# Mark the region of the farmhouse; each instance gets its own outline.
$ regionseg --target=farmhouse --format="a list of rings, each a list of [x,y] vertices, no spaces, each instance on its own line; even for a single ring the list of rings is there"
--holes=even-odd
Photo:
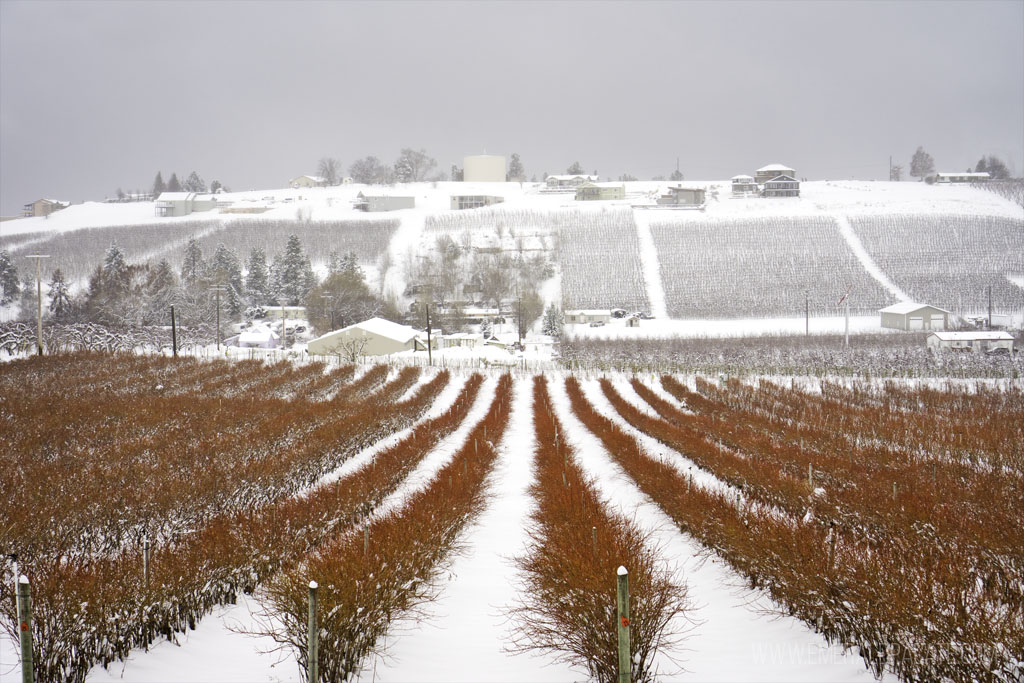
[[[597,322],[607,324],[611,319],[611,311],[606,309],[582,309],[580,310],[566,310],[564,313],[564,322],[567,324],[587,324]]]
[[[463,180],[467,182],[506,182],[505,160],[504,156],[496,155],[476,155],[464,157]]]
[[[767,197],[799,197],[800,191],[800,184],[798,180],[788,175],[780,175],[764,183],[762,191],[762,196]]]
[[[732,188],[732,194],[734,197],[757,196],[759,192],[758,186],[753,177],[748,175],[738,175],[731,178]]]
[[[441,336],[440,341],[440,348],[444,349],[449,348],[460,348],[475,349],[484,345],[483,335],[478,333],[455,333]]]
[[[910,302],[906,302],[893,305],[880,310],[882,328],[897,329],[909,331],[916,330],[946,330],[949,325],[949,311],[932,306]]]
[[[309,342],[307,351],[311,355],[330,355],[338,353],[345,355],[384,355],[417,349],[417,338],[421,333],[413,328],[377,317],[328,333]],[[425,342],[419,345],[425,348]]]
[[[276,348],[279,344],[280,336],[266,325],[257,323],[249,329],[240,333],[237,338],[237,345],[242,348]]]
[[[366,212],[383,212],[404,209],[415,208],[415,198],[411,196],[401,196],[385,194],[366,195],[362,192],[358,192],[357,199],[353,204],[353,208],[359,210]]]
[[[704,188],[685,188],[681,186],[682,185],[668,188],[667,194],[660,196],[657,200],[657,205],[672,207],[699,208],[704,206],[706,192]]]
[[[303,175],[289,180],[288,186],[294,189],[317,187],[322,187],[327,185],[326,179],[318,176]]]
[[[504,202],[504,197],[485,195],[451,195],[451,210],[458,210],[478,208]]]
[[[306,306],[268,306],[266,309],[266,318],[270,320],[306,320]]]
[[[589,183],[585,183],[576,188],[575,199],[581,201],[621,200],[625,199],[625,185],[613,185]]]
[[[546,179],[546,185],[549,190],[553,189],[558,190],[574,189],[586,183],[596,183],[600,178],[595,175],[549,175]]]
[[[162,217],[179,217],[188,215],[194,212],[210,211],[218,206],[218,200],[214,194],[201,194],[186,192],[162,192],[155,202],[156,215]],[[227,202],[225,206],[231,204]]]
[[[25,204],[23,208],[23,217],[33,217],[46,216],[69,206],[71,202],[63,202],[58,200],[48,199],[40,199],[31,203]]]
[[[1005,331],[977,331],[953,332],[937,331],[928,335],[926,342],[929,350],[938,351],[980,352],[989,353],[1004,351],[1010,354],[1014,353],[1014,337]]]
[[[990,174],[986,172],[974,173],[970,171],[965,173],[937,173],[934,177],[935,182],[944,184],[959,183],[984,182],[990,180]]]
[[[795,170],[780,164],[770,164],[756,170],[754,180],[759,185],[763,185],[769,181],[779,176],[784,175],[794,178],[797,176]]]

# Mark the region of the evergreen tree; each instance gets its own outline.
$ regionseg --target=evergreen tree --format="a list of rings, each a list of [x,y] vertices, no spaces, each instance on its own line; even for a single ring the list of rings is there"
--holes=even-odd
[[[337,274],[341,269],[341,260],[339,255],[336,250],[332,250],[329,255],[328,264],[328,275]]]
[[[585,175],[585,170],[578,161],[576,161],[566,171],[567,175]]]
[[[167,184],[166,191],[171,192],[182,192],[182,186],[176,175],[176,173],[172,173],[171,177]]]
[[[29,273],[25,273],[22,280],[20,288],[20,319],[26,321],[35,320],[38,314],[38,285],[33,276]]]
[[[161,173],[159,170],[153,184],[152,191],[154,198],[156,198],[167,189]]]
[[[975,169],[977,173],[985,172],[989,173],[991,179],[1000,180],[1008,179],[1010,176],[1007,166],[1002,160],[994,156],[981,157]]]
[[[48,305],[50,313],[56,320],[60,321],[65,319],[70,315],[72,307],[68,284],[62,271],[58,268],[53,272],[49,286],[49,303]]]
[[[183,189],[188,192],[203,193],[207,192],[207,187],[205,181],[198,175],[196,171],[192,171],[186,180],[183,186]]]
[[[222,243],[217,246],[211,265],[211,275],[215,284],[227,287],[228,312],[234,318],[240,317],[242,311],[243,279],[240,262],[236,254]]]
[[[934,173],[934,162],[932,157],[919,146],[912,157],[910,174],[912,177],[923,178]]]
[[[526,174],[518,153],[513,153],[511,156],[508,171],[508,180],[522,182],[526,180]]]
[[[177,297],[178,281],[170,264],[166,259],[162,259],[155,268],[150,270],[143,289],[146,301],[145,305],[148,322],[152,322],[164,319],[169,312],[169,308],[175,301]]]
[[[279,298],[286,305],[294,306],[299,305],[304,301],[309,291],[315,283],[315,279],[309,259],[304,253],[301,242],[296,234],[291,234],[288,239],[284,253],[279,259],[275,259],[275,274],[277,278],[277,290]]]
[[[397,182],[420,182],[424,181],[437,164],[436,160],[428,156],[425,149],[416,150],[404,147],[394,165],[394,174]]]
[[[198,284],[205,277],[206,265],[202,256],[202,251],[197,240],[194,236],[189,239],[185,249],[184,260],[181,271],[181,280],[183,285],[187,287],[192,287]]]
[[[541,331],[545,334],[555,338],[560,338],[563,330],[564,318],[561,310],[551,303],[545,312]]]
[[[0,251],[0,305],[7,304],[13,301],[19,296],[21,289],[17,269],[13,263],[9,252],[5,250]]]
[[[247,265],[247,273],[245,283],[246,292],[251,305],[262,306],[270,303],[271,291],[265,252],[260,247],[256,247],[251,252]]]
[[[224,189],[222,183],[218,180],[213,180],[210,186],[210,193],[216,193],[221,190]]]
[[[116,243],[112,243],[105,253],[102,268],[101,289],[108,301],[113,302],[118,300],[128,293],[131,279],[131,273],[123,252]]]
[[[669,175],[669,180],[675,182],[684,181],[684,176],[680,170],[676,169]]]

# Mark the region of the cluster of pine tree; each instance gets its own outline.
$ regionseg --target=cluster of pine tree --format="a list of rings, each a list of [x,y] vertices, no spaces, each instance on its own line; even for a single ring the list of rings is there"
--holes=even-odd
[[[388,307],[369,290],[355,253],[330,255],[328,277],[320,282],[298,236],[290,235],[284,250],[269,261],[263,248],[253,248],[243,271],[241,258],[222,242],[208,259],[194,236],[187,243],[180,268],[175,269],[166,258],[156,263],[129,263],[123,250],[114,242],[89,277],[88,285],[75,297],[62,271],[56,268],[44,290],[46,315],[57,323],[92,322],[118,328],[168,324],[170,307],[174,305],[178,323],[188,326],[210,325],[217,319],[218,297],[222,324],[243,320],[246,315],[258,317],[263,307],[306,305],[315,328],[325,330],[333,323],[350,324],[374,315],[398,316],[394,307]],[[5,305],[19,300],[22,319],[35,318],[37,286],[34,280],[21,282],[8,252],[0,252],[0,303]]]

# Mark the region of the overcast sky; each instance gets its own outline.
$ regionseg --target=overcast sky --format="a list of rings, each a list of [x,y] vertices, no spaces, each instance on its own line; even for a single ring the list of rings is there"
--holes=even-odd
[[[0,214],[11,215],[40,196],[79,202],[151,186],[157,170],[183,178],[192,170],[235,189],[282,187],[293,176],[314,172],[321,156],[338,157],[346,170],[353,160],[372,154],[391,163],[402,147],[425,148],[444,173],[470,153],[520,154],[528,176],[562,172],[575,160],[604,177],[668,175],[678,161],[687,179],[723,179],[771,163],[785,163],[807,179],[887,178],[889,156],[906,167],[918,144],[933,155],[938,170],[961,171],[989,153],[1002,157],[1018,174],[1024,171],[1024,1],[860,2],[407,2],[66,2],[0,0]]]

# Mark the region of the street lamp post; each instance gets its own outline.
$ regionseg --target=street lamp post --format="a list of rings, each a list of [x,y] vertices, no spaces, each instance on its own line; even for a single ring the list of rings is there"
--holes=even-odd
[[[39,356],[43,355],[42,328],[42,317],[41,313],[42,309],[41,296],[41,259],[50,258],[50,255],[33,254],[35,255],[27,255],[27,258],[35,259],[36,263],[37,277],[37,351]]]

